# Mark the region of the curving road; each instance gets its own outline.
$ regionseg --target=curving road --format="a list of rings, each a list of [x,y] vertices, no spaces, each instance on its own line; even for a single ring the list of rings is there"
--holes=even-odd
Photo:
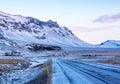
[[[120,67],[117,67],[105,65],[97,64],[93,63],[85,62],[78,60],[80,61],[75,60],[73,61],[61,59],[53,59],[53,84],[120,84]]]

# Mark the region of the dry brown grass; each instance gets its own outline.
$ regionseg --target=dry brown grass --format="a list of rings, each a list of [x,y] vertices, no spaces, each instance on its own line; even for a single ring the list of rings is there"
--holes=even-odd
[[[39,64],[35,66],[31,67],[34,68],[40,67],[44,65],[44,62],[43,64]]]
[[[49,76],[48,80],[48,84],[52,84],[52,64],[53,66],[52,58],[49,63],[49,72],[48,76]]]
[[[94,62],[106,64],[119,65],[120,67],[120,56],[97,56],[93,57],[88,57],[90,58],[84,57],[84,61]]]
[[[28,68],[30,64],[30,62],[25,60],[19,59],[0,59],[0,64],[5,64],[3,65],[8,64],[9,65],[18,66],[20,63],[21,68]]]
[[[120,56],[114,56],[113,58],[102,60],[96,62],[102,63],[115,65],[120,65]]]
[[[0,64],[15,64],[25,62],[25,60],[17,59],[0,59]]]

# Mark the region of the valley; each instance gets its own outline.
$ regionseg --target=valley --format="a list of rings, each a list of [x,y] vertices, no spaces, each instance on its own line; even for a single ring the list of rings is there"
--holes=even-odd
[[[120,67],[119,63],[120,57],[120,49],[95,49],[83,48],[85,49],[75,50],[74,51],[68,50],[52,51],[48,51],[28,52],[24,55],[20,56],[5,56],[1,54],[0,59],[0,72],[1,74],[0,79],[0,83],[3,84],[3,83],[10,84],[19,84],[23,83],[28,84],[32,84],[36,81],[38,81],[34,84],[39,84],[41,81],[41,84],[61,84],[63,80],[63,84],[97,84],[95,83],[102,84],[119,84],[119,80],[120,73],[119,75]],[[51,69],[50,67],[46,72],[46,68],[49,66],[48,60],[52,60],[52,65],[50,65]],[[110,79],[107,79],[106,77],[107,73],[105,72],[111,73],[109,74],[109,75]],[[113,73],[118,75],[110,75],[111,74],[113,74]],[[44,76],[45,77],[44,79],[40,78]],[[47,81],[51,81],[51,83],[49,82],[45,82]],[[95,69],[100,69],[99,71]],[[97,74],[100,73],[103,72],[102,74]],[[110,80],[113,80],[113,81],[110,82]],[[46,65],[48,62],[48,65],[46,66]],[[48,71],[51,70],[51,72]],[[70,75],[74,74],[73,75],[73,76]],[[50,73],[52,74],[47,74]],[[105,76],[105,81],[104,79]],[[40,81],[37,80],[39,79]],[[79,75],[78,73],[79,71]],[[89,78],[90,76],[90,80]],[[94,79],[94,83],[93,81]]]
[[[0,84],[120,84],[120,41],[114,40],[108,40],[99,44],[94,45],[83,41],[76,37],[72,32],[72,31],[65,27],[60,26],[57,22],[50,20],[46,21],[42,21],[33,17],[27,16],[26,18],[25,16],[8,14],[3,12],[0,12]]]

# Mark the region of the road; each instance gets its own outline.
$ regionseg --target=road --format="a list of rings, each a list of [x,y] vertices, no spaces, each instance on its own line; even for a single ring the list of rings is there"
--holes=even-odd
[[[120,84],[120,67],[116,67],[107,65],[98,64],[86,62],[75,60],[73,61],[61,59],[53,59],[53,84]]]

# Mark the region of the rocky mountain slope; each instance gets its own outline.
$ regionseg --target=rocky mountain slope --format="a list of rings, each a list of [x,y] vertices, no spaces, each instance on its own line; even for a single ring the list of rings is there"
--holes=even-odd
[[[91,45],[87,43],[86,43],[83,41],[78,39],[68,28],[64,27],[62,27],[55,22],[51,20],[47,21],[48,22],[41,21],[35,18],[31,17],[26,17],[19,15],[13,15],[2,12],[0,12],[0,38],[1,42],[4,42],[2,43],[10,46],[21,45],[22,45],[34,43],[44,44],[51,45],[56,45],[64,47],[65,46],[82,47],[91,47]]]

